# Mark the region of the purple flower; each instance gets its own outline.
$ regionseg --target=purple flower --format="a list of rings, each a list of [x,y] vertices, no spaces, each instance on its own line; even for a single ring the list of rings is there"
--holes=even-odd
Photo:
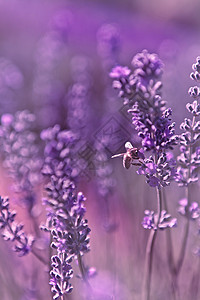
[[[51,290],[54,294],[53,299],[58,299],[65,294],[71,292],[73,288],[69,281],[72,277],[73,275],[73,271],[71,265],[72,259],[71,257],[67,257],[67,253],[60,253],[57,255],[52,256],[52,269],[50,273],[51,278],[49,283],[52,287]]]
[[[186,106],[187,110],[195,116],[199,116],[200,114],[200,106],[196,100],[194,101],[192,102],[194,103],[188,103]]]
[[[179,200],[179,204],[178,211],[181,215],[188,216],[189,214],[189,217],[193,220],[197,219],[198,217],[199,219],[200,213],[200,208],[198,203],[196,202],[192,202],[188,207],[188,199],[186,198],[182,198],[184,199]]]
[[[39,148],[36,142],[37,140],[37,136],[34,131],[35,127],[35,116],[31,113],[25,110],[17,112],[14,116],[9,114],[6,114],[1,117],[0,136],[2,148],[2,152],[4,153],[4,165],[8,170],[10,177],[14,180],[13,187],[14,191],[18,193],[20,197],[28,207],[30,213],[36,200],[36,196],[35,187],[41,182],[41,178],[40,171],[42,165],[41,160],[39,153]]]
[[[154,213],[153,211],[145,210],[145,217],[143,219],[142,226],[146,229],[153,229],[155,224],[154,223]]]
[[[110,77],[112,78],[119,79],[126,78],[131,72],[131,71],[128,67],[124,66],[125,67],[121,66],[117,66],[115,67],[114,67],[110,73]]]
[[[110,70],[116,63],[118,60],[118,58],[120,50],[120,37],[118,28],[113,24],[103,24],[98,31],[97,36],[97,48],[98,52],[102,59],[103,65],[106,70]]]
[[[176,227],[177,225],[177,219],[175,218],[171,218],[171,215],[169,214],[164,210],[161,211],[161,213],[158,224],[158,214],[155,214],[154,211],[145,210],[145,216],[143,220],[142,224],[145,229],[152,229],[156,230],[159,229],[164,230],[162,229]]]
[[[34,240],[32,236],[30,235],[27,236],[23,231],[23,225],[21,224],[17,224],[15,221],[16,212],[10,210],[9,206],[9,202],[8,198],[4,198],[0,197],[0,228],[2,231],[2,235],[4,239],[5,240],[15,242],[14,248],[13,249],[14,251],[19,253],[19,256],[23,256],[28,254],[31,250]]]
[[[199,82],[200,78],[200,57],[197,57],[196,59],[196,63],[192,65],[192,69],[195,71],[190,74],[191,79],[196,81]]]
[[[142,77],[146,78],[151,77],[159,77],[162,73],[163,68],[163,64],[157,55],[153,53],[153,54],[148,53],[148,51],[147,50],[143,50],[142,52],[135,55],[131,63],[135,71],[136,70],[137,70],[137,74]]]
[[[72,287],[69,281],[72,276],[72,270],[71,263],[73,259],[81,256],[89,251],[89,237],[90,229],[87,222],[84,217],[86,209],[84,208],[85,197],[80,191],[77,195],[73,173],[74,165],[74,147],[76,146],[77,136],[70,131],[62,130],[61,131],[59,126],[53,126],[55,127],[43,131],[41,135],[42,139],[46,141],[46,144],[44,152],[45,157],[45,161],[43,169],[43,173],[49,180],[46,186],[46,190],[48,198],[44,200],[44,204],[49,206],[46,225],[41,228],[46,231],[50,231],[53,239],[51,247],[57,250],[57,256],[52,256],[52,267],[50,284],[52,285],[52,292],[55,294],[53,299],[58,299],[66,293],[71,292]]]

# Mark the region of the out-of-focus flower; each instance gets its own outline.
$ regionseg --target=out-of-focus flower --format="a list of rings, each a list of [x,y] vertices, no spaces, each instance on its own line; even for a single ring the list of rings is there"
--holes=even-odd
[[[179,204],[178,211],[181,215],[188,216],[188,214],[190,218],[194,220],[198,218],[199,218],[200,214],[200,208],[198,203],[196,202],[192,202],[188,207],[188,199],[186,198],[182,198],[184,199],[179,200]]]
[[[101,56],[103,65],[106,70],[110,70],[110,68],[114,66],[119,59],[119,53],[121,46],[120,36],[118,28],[113,24],[105,24],[98,30],[97,37],[97,49],[100,56]]]
[[[17,95],[18,97],[18,92],[22,89],[24,82],[23,74],[22,73],[19,68],[15,65],[9,60],[7,58],[1,57],[0,60],[0,100],[1,98],[0,107],[0,113],[1,115],[7,113],[13,113],[17,110],[18,100]]]
[[[36,199],[36,187],[41,181],[41,177],[40,172],[42,164],[39,152],[39,148],[37,144],[37,137],[34,131],[35,127],[35,116],[31,113],[25,110],[26,111],[19,111],[14,115],[6,114],[2,115],[1,119],[0,132],[0,137],[3,155],[4,155],[4,165],[8,170],[10,176],[13,180],[13,187],[15,192],[19,193],[20,197],[25,203],[31,212]]]
[[[158,224],[158,214],[155,214],[154,211],[145,210],[145,216],[143,220],[142,224],[145,229],[155,229],[153,230],[161,229],[161,230],[163,229],[175,227],[177,226],[177,219],[175,218],[171,218],[171,215],[169,214],[164,210],[161,211],[161,213]]]

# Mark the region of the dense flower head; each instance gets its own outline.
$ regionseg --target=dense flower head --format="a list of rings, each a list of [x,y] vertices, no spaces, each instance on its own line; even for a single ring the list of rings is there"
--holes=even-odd
[[[45,187],[47,194],[47,198],[43,199],[43,203],[48,206],[47,220],[45,225],[43,225],[41,229],[50,232],[53,239],[51,247],[57,251],[57,255],[52,257],[52,267],[50,284],[52,285],[52,291],[54,294],[54,299],[58,299],[66,293],[72,292],[72,287],[69,281],[73,274],[71,265],[70,265],[73,259],[81,256],[89,251],[89,237],[90,229],[87,220],[84,219],[85,211],[84,203],[86,199],[81,192],[77,193],[75,181],[76,172],[74,176],[75,159],[77,135],[71,131],[61,130],[59,125],[57,125],[41,132],[41,138],[47,143],[44,150],[45,162],[42,171],[44,175],[48,178],[48,182]]]
[[[161,115],[151,119],[149,115],[142,112],[138,112],[135,105],[134,108],[129,110],[132,114],[132,118],[133,124],[138,132],[138,134],[142,139],[142,143],[144,150],[148,151],[149,150],[154,150],[154,152],[159,152],[163,150],[172,149],[178,142],[178,136],[174,134],[174,129],[175,123],[171,121],[171,109],[166,109]]]
[[[68,114],[67,119],[67,123],[70,129],[79,134],[80,138],[86,137],[88,129],[87,127],[89,119],[90,107],[88,101],[89,103],[89,89],[85,83],[79,82],[77,82],[73,84],[73,85],[70,89],[67,96],[67,108]]]
[[[24,111],[18,111],[15,115],[7,114],[2,115],[1,119],[0,132],[0,138],[3,152],[4,156],[4,165],[8,170],[10,177],[14,180],[13,186],[14,190],[19,193],[21,197],[29,207],[31,209],[34,203],[35,199],[35,194],[34,189],[41,180],[40,171],[42,165],[40,156],[39,152],[39,148],[37,144],[37,137],[34,130],[35,128],[35,116],[31,113],[26,110]]]
[[[131,63],[134,69],[139,76],[144,78],[145,80],[150,79],[155,77],[159,77],[162,73],[163,69],[163,64],[161,60],[159,58],[157,54],[151,54],[146,50],[144,50],[140,53],[136,54],[133,58]]]
[[[133,70],[131,70],[127,67],[122,67],[118,66],[113,69],[110,74],[110,78],[114,78],[113,87],[119,90],[119,96],[124,99],[124,104],[128,103],[130,108],[128,111],[132,116],[132,123],[138,133],[138,135],[142,140],[142,146],[145,151],[152,151],[155,153],[159,154],[169,149],[172,150],[174,146],[178,144],[178,137],[175,133],[174,126],[175,128],[175,123],[171,121],[172,110],[170,108],[166,109],[166,102],[162,99],[160,90],[162,85],[160,80],[162,73],[163,65],[162,63],[156,54],[151,54],[144,50],[143,52],[135,55],[132,61]]]
[[[45,151],[44,149],[45,161],[42,170],[43,175],[49,176],[54,175],[57,177],[62,177],[66,176],[75,178],[84,166],[84,161],[77,158],[76,154],[78,150],[76,147],[78,138],[77,134],[71,131],[67,130],[61,130],[59,125],[55,125],[55,126],[42,131],[41,136],[42,140],[46,141]]]
[[[161,214],[159,218],[159,223],[158,220],[158,214],[153,211],[145,210],[145,216],[143,220],[142,224],[145,229],[153,229],[155,230],[160,229],[164,229],[169,228],[176,227],[177,223],[177,219],[175,218],[171,218],[171,215],[169,214],[164,210],[161,211]]]
[[[133,70],[125,66],[118,66],[114,67],[110,73],[110,77],[114,79],[113,83],[113,87],[119,91],[119,97],[123,98],[125,104],[129,103],[131,107],[137,100],[139,103],[139,105],[143,105],[152,107],[151,102],[155,102],[154,97],[160,94],[160,89],[162,85],[160,78],[161,77],[163,64],[162,63],[156,54],[151,54],[144,50],[143,52],[135,55],[132,61]],[[165,105],[165,101],[160,101],[159,106],[161,107]]]
[[[2,235],[4,239],[5,240],[15,242],[14,248],[13,249],[14,251],[19,253],[19,256],[23,256],[28,254],[31,250],[34,240],[32,236],[30,235],[26,235],[23,230],[23,226],[22,224],[18,224],[15,222],[16,212],[10,210],[8,198],[4,198],[0,197],[0,230],[2,230]]]
[[[176,176],[176,162],[173,158],[169,153],[162,153],[159,158],[157,162],[158,163],[155,163],[155,159],[151,156],[149,158],[145,159],[141,162],[141,166],[139,168],[137,172],[140,175],[145,175],[147,183],[152,187],[158,187],[162,186],[164,187],[169,185],[171,181],[175,180]]]

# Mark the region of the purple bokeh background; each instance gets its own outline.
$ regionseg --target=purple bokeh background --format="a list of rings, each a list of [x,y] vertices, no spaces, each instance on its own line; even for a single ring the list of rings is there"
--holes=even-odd
[[[99,193],[98,178],[102,178],[102,173],[95,177],[93,170],[80,176],[79,187],[87,198],[87,216],[91,230],[91,250],[85,259],[88,265],[93,266],[97,269],[97,276],[91,279],[91,283],[99,294],[99,299],[109,299],[104,295],[113,295],[115,300],[140,299],[144,262],[144,255],[148,233],[141,226],[144,209],[154,210],[156,205],[154,189],[147,186],[142,177],[136,174],[134,167],[129,170],[123,169],[121,159],[111,160],[112,154],[124,152],[124,143],[129,140],[138,147],[139,142],[131,126],[130,120],[122,109],[122,102],[111,88],[111,81],[108,75],[110,66],[106,64],[98,50],[98,33],[100,28],[106,24],[111,24],[116,27],[119,37],[119,46],[118,63],[129,66],[133,56],[144,49],[158,54],[164,63],[163,86],[163,96],[173,111],[173,118],[176,122],[178,133],[180,123],[186,115],[185,104],[190,100],[187,92],[191,84],[189,76],[192,64],[200,53],[200,43],[199,39],[200,25],[199,17],[200,5],[198,0],[171,1],[146,0],[80,1],[0,1],[0,113],[14,113],[19,110],[27,109],[36,114],[36,132],[58,122],[64,128],[68,129],[69,125],[66,120],[69,116],[69,91],[74,83],[84,84],[89,89],[86,108],[90,114],[85,116],[86,135],[93,152],[102,150],[98,143],[106,148],[110,164],[113,169],[112,180],[108,185],[112,189],[112,193]],[[2,284],[2,299],[8,300],[51,299],[47,270],[31,256],[20,259],[10,250],[10,246],[0,241],[0,280]],[[166,243],[165,236],[160,233],[156,245],[152,283],[153,300],[170,299],[169,275],[165,253]],[[192,277],[195,268],[199,262],[192,252],[194,247],[198,242],[196,235],[197,228],[192,224],[185,264],[180,279],[180,286],[185,300],[191,295]],[[178,201],[184,197],[184,191],[173,184],[166,189],[170,213],[178,219],[178,228],[173,230],[174,250],[176,256],[179,251],[179,246],[183,220],[177,213]],[[12,205],[18,212],[18,219],[25,223],[26,230],[32,232],[32,224],[24,207],[20,205],[15,195],[10,189],[11,180],[7,177],[7,170],[1,166],[0,193],[13,199]],[[74,292],[66,299],[85,299],[84,288],[79,278],[73,277]],[[119,139],[115,140],[114,135],[110,136],[113,140],[112,147],[108,146],[105,131],[116,126],[120,128]],[[44,222],[45,210],[39,199],[35,214],[40,222]],[[194,201],[198,201],[199,185],[193,189]],[[79,76],[82,71],[80,64],[86,64],[87,75]],[[43,237],[38,247],[45,248],[45,241]],[[38,190],[42,197],[42,187],[38,186]],[[75,274],[79,272],[75,265]]]

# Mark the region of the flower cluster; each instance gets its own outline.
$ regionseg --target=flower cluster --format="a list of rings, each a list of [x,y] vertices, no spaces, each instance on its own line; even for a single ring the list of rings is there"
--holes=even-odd
[[[34,131],[35,117],[33,114],[25,110],[17,112],[14,116],[10,114],[6,114],[2,115],[1,119],[0,132],[0,136],[2,148],[2,152],[4,153],[4,165],[8,170],[10,176],[14,181],[13,185],[14,191],[20,194],[20,198],[23,199],[30,212],[36,200],[36,194],[35,187],[40,183],[41,177],[40,179],[41,160],[37,143],[37,137]]]
[[[59,253],[58,255],[54,255],[52,258],[52,269],[50,273],[51,278],[50,281],[50,285],[52,285],[52,289],[53,295],[54,293],[53,299],[58,299],[64,295],[66,293],[70,293],[72,290],[72,286],[69,282],[73,275],[73,271],[71,266],[70,263],[72,262],[72,258],[68,257],[66,253]]]
[[[160,186],[164,187],[169,185],[171,181],[175,179],[176,175],[176,162],[172,156],[171,153],[162,153],[158,159],[157,163],[155,163],[155,159],[151,155],[148,159],[144,159],[141,163],[141,165],[139,168],[137,172],[140,175],[145,175],[147,180],[147,183],[152,187],[160,187]]]
[[[163,65],[161,61],[156,54],[151,54],[146,51],[148,50],[143,50],[143,52],[135,55],[132,61],[133,71],[127,67],[120,66],[116,66],[110,73],[110,77],[114,79],[113,83],[113,87],[119,91],[119,96],[124,99],[124,104],[128,104],[132,105],[137,101],[139,102],[139,106],[144,107],[148,109],[152,107],[152,102],[157,102],[156,110],[163,109],[166,103],[162,100],[156,101],[155,96],[160,94],[160,89],[162,85],[160,78],[162,73]]]
[[[178,137],[174,133],[175,122],[171,122],[171,118],[172,110],[165,108],[165,101],[163,101],[160,95],[160,89],[162,85],[160,79],[162,72],[162,63],[155,54],[149,54],[145,49],[143,52],[136,55],[132,60],[133,72],[127,67],[116,66],[109,75],[114,79],[113,86],[119,90],[119,94],[124,100],[124,104],[128,103],[131,108],[127,111],[132,114],[132,122],[139,136],[142,140],[142,145],[145,151],[153,150],[156,154],[167,149],[172,149],[178,142]]]
[[[99,194],[104,197],[106,197],[111,194],[113,193],[113,187],[115,186],[115,182],[113,178],[112,177],[113,171],[112,167],[109,163],[107,155],[105,150],[104,145],[100,144],[101,143],[96,143],[95,147],[96,149],[95,159],[94,161],[95,165],[95,169],[96,173],[95,173],[97,180]]]
[[[191,118],[185,118],[180,127],[183,132],[180,136],[180,142],[181,146],[180,149],[181,153],[177,159],[179,163],[177,176],[176,180],[180,186],[187,186],[190,184],[198,181],[198,170],[200,166],[200,149],[198,145],[200,138],[200,122],[198,119],[200,115],[200,106],[197,100],[199,96],[199,87],[191,87],[189,90],[189,95],[194,98],[193,103],[187,103],[186,107],[188,111],[191,115]],[[200,72],[199,65],[199,56],[197,59],[197,63],[193,65],[193,70],[197,70],[190,75],[192,79],[198,82],[199,70]]]
[[[179,200],[179,204],[178,211],[181,215],[185,216],[189,215],[190,219],[194,220],[200,217],[200,208],[198,203],[197,202],[193,202],[188,206],[188,199],[186,198],[182,198],[184,199]]]
[[[45,161],[42,170],[43,175],[50,176],[54,175],[58,178],[64,178],[65,176],[68,178],[77,178],[78,175],[85,166],[85,162],[79,158],[77,154],[80,149],[76,147],[78,138],[77,134],[67,130],[61,130],[59,125],[55,125],[55,126],[42,131],[41,136],[42,140],[46,141],[46,145],[44,151]]]
[[[53,299],[59,299],[63,294],[71,292],[72,287],[69,281],[73,274],[72,270],[71,263],[74,258],[78,258],[80,260],[83,254],[89,252],[89,237],[90,229],[88,226],[87,220],[84,219],[85,211],[84,203],[86,199],[81,192],[77,194],[73,174],[74,174],[73,157],[72,151],[73,151],[76,144],[76,135],[70,131],[65,130],[61,131],[59,126],[57,125],[52,128],[43,131],[41,135],[42,139],[46,141],[45,152],[45,163],[42,171],[44,175],[48,177],[49,181],[46,186],[47,195],[48,199],[44,199],[44,203],[50,207],[48,211],[47,220],[46,224],[43,229],[51,232],[53,240],[51,247],[57,250],[57,255],[52,257],[52,267],[50,284],[52,285],[52,292],[55,294]]]
[[[161,211],[161,214],[158,219],[158,214],[153,211],[145,210],[145,216],[143,220],[142,224],[145,229],[155,229],[153,230],[162,229],[176,227],[177,223],[177,219],[175,218],[171,218],[171,215],[169,214],[164,210]]]
[[[88,128],[89,128],[88,124],[90,121],[90,104],[89,106],[90,94],[91,85],[90,70],[89,59],[83,56],[79,56],[73,58],[71,62],[72,76],[73,74],[74,82],[70,88],[66,97],[67,122],[67,126],[74,132],[78,134],[80,139],[83,140],[87,138],[88,132]]]
[[[14,251],[18,252],[20,257],[28,254],[31,250],[34,240],[32,236],[30,235],[28,236],[24,233],[22,224],[18,224],[15,222],[16,212],[10,210],[8,198],[4,198],[0,197],[0,228],[3,232],[2,235],[4,239],[5,240],[15,242]]]
[[[119,32],[117,28],[114,24],[104,24],[99,30],[97,34],[97,48],[98,52],[102,59],[104,68],[107,70],[111,70],[109,69],[114,66],[118,60],[119,53],[120,49],[120,37]]]

